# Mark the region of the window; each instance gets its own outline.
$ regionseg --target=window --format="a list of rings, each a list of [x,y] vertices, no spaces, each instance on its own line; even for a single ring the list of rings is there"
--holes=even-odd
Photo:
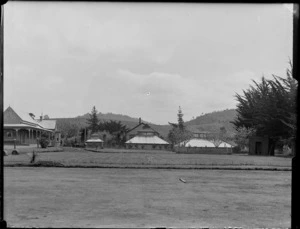
[[[8,138],[12,138],[12,132],[10,131],[8,131],[6,135],[7,135]]]

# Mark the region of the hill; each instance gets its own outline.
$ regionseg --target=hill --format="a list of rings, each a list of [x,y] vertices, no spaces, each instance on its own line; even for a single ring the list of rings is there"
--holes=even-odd
[[[186,126],[202,131],[219,132],[221,127],[225,127],[228,133],[234,133],[235,131],[233,125],[229,122],[233,120],[236,115],[236,111],[233,109],[228,109],[223,111],[217,111],[199,116],[192,120],[185,122]],[[70,127],[72,126],[79,129],[82,128],[87,127],[86,121],[89,116],[88,113],[81,116],[78,116],[74,118],[56,118],[57,122],[58,129],[63,130],[67,127],[66,126]],[[116,121],[120,121],[130,129],[134,127],[138,124],[139,120],[138,118],[135,118],[125,115],[109,113],[105,114],[99,113],[98,117],[102,122],[112,120]],[[161,125],[153,124],[143,120],[143,122],[151,124],[152,128],[159,132],[166,140],[171,126],[169,125]]]
[[[138,122],[139,120],[139,118],[134,118],[127,115],[118,114],[108,113],[105,114],[100,112],[97,115],[99,119],[100,120],[105,121],[114,120],[121,121],[134,122]],[[86,114],[79,116],[75,117],[80,119],[82,118],[86,119],[90,117],[88,112]]]
[[[188,126],[192,126],[197,129],[201,131],[217,132],[219,131],[221,127],[225,127],[228,132],[234,133],[235,131],[234,126],[229,122],[233,121],[236,116],[236,110],[234,109],[225,109],[227,110],[220,111],[216,111],[199,116],[192,120],[186,122],[184,123]]]

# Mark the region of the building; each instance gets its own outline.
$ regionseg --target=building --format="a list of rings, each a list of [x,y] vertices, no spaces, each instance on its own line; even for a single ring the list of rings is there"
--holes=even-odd
[[[271,151],[269,150],[270,148],[270,139],[267,137],[254,136],[249,138],[249,154],[252,155],[272,155]]]
[[[191,133],[192,131],[192,136],[191,138],[181,142],[178,144],[174,146],[174,151],[177,153],[185,153],[206,154],[231,154],[232,152],[232,145],[226,142],[225,142],[218,140],[219,141],[214,140],[214,137],[215,133],[211,132],[198,130],[196,127],[192,126],[188,126],[187,128]]]
[[[49,139],[49,146],[59,146],[61,139],[61,134],[57,129],[56,120],[44,120],[41,115],[40,119],[35,119],[34,114],[20,111],[16,112],[14,109],[9,106],[4,112],[4,144],[12,144],[16,143],[18,145],[24,145],[37,144],[37,140],[42,137],[43,133],[47,135]]]
[[[125,141],[126,148],[131,149],[168,149],[170,144],[167,141],[163,140],[159,133],[150,127],[150,126],[151,125],[143,123],[140,118],[139,120],[139,124],[130,130],[128,131],[126,135],[129,140]]]
[[[233,148],[233,145],[223,141],[221,141],[221,143],[217,146],[220,148]]]
[[[156,136],[160,136],[160,135],[157,131],[152,128],[151,127],[149,124],[142,122],[141,118],[139,118],[139,122],[138,125],[137,125],[128,131],[127,131],[126,135],[126,139],[128,140],[134,137],[142,130],[151,130]]]
[[[214,149],[215,145],[213,143],[207,140],[203,139],[194,138],[180,143],[177,145],[180,147],[213,147]]]
[[[98,134],[92,134],[90,139],[89,139],[85,142],[86,146],[86,148],[103,148],[103,142],[104,144],[103,140],[100,139]]]

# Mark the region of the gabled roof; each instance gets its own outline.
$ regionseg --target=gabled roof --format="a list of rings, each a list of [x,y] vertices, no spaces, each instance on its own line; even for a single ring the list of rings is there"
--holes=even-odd
[[[219,145],[218,147],[221,148],[230,148],[234,146],[226,142],[222,141]]]
[[[56,129],[56,120],[41,120],[43,121],[38,121],[39,125],[42,125],[44,128],[54,130]]]
[[[145,128],[147,129],[143,129],[136,131],[139,133],[158,133],[156,131],[150,128]]]
[[[29,113],[24,111],[19,111],[18,109],[18,111],[14,109],[9,106],[4,112],[5,113],[11,112],[12,113],[20,118],[20,124],[23,123],[28,124],[34,126],[38,126],[43,127],[32,117],[31,117]],[[4,123],[7,124],[11,124],[9,123]]]
[[[41,121],[34,119],[34,116],[31,116],[31,113],[20,110],[16,110],[10,107],[10,106],[3,112],[9,114],[10,113],[11,114],[7,116],[13,116],[14,118],[13,123],[12,123],[9,120],[5,120],[4,122],[4,126],[17,127],[33,127],[38,129],[55,130],[56,126],[56,120],[43,120]]]
[[[92,134],[90,139],[89,139],[85,142],[103,142],[103,140],[99,138],[99,135],[97,134]]]
[[[103,139],[102,141],[99,137],[98,139],[90,139],[85,142],[89,142],[87,143],[91,142],[103,142]]]
[[[146,124],[142,122],[140,123],[136,126],[128,131],[127,134],[131,134],[129,135],[133,134],[136,135],[137,133],[141,131],[144,132],[154,132],[158,134],[160,134],[157,131],[152,128],[151,128],[149,124]]]
[[[136,136],[131,139],[127,141],[126,140],[126,144],[158,144],[162,145],[161,144],[165,145],[170,144],[157,136],[153,135],[155,136]]]
[[[207,140],[201,139],[191,139],[187,141],[185,142],[187,143],[183,142],[179,143],[179,146],[192,147],[215,147],[215,145],[211,142]]]

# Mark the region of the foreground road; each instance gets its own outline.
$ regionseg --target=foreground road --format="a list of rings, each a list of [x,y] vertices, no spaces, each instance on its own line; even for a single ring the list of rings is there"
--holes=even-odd
[[[290,227],[291,191],[291,172],[285,171],[249,171],[191,170],[111,169],[61,168],[5,168],[5,187],[5,219],[10,227],[128,227],[242,227],[246,228],[263,227]]]

